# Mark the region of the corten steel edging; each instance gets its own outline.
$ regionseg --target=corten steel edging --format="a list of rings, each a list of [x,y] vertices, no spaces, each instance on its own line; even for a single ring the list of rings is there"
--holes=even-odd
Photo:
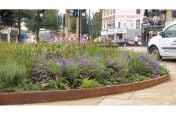
[[[170,79],[169,75],[164,75],[164,76],[150,80],[143,81],[134,83],[124,84],[118,85],[108,86],[97,88],[78,89],[62,90],[44,91],[27,92],[15,93],[0,93],[0,105],[4,105],[21,104],[37,103],[50,102],[59,101],[70,100],[88,98],[102,96],[121,93],[132,91],[134,91],[150,87],[160,84],[169,80]]]

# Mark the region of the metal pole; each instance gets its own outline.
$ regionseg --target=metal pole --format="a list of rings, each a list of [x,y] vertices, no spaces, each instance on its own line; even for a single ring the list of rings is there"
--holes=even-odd
[[[21,12],[22,11],[18,10],[18,42],[20,42],[20,38],[21,30]]]
[[[40,24],[40,19],[39,21],[40,15],[40,10],[37,10],[37,22],[36,26],[38,27],[36,27],[37,31],[36,29],[37,33],[37,43],[38,43],[40,38],[39,37]]]
[[[78,14],[79,18],[77,19],[79,19],[78,28],[78,32],[79,44],[80,42],[80,36],[81,26],[80,28],[81,22],[81,16],[80,9],[78,9]]]
[[[88,39],[90,40],[90,25],[88,25],[89,27],[88,36],[89,38]],[[90,19],[90,8],[89,10],[89,21]]]

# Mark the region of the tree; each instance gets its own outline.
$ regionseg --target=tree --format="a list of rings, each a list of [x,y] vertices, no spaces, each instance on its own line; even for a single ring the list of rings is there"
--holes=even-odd
[[[92,22],[91,31],[92,29],[91,34],[91,38],[94,39],[99,36],[100,36],[100,34],[102,23],[102,10],[100,10],[100,11],[95,13],[93,17]]]
[[[57,31],[61,28],[62,22],[62,16],[60,15],[58,15],[58,11],[56,10],[45,10],[44,15],[44,17],[42,21],[41,20],[40,28],[50,29],[53,30]],[[25,11],[23,14],[25,23],[26,23],[26,25],[29,29],[30,30],[33,32],[37,31],[36,30],[36,22],[37,10],[27,10],[29,11]]]
[[[17,10],[0,10],[1,19],[1,23],[4,25],[9,26],[15,25],[17,22]]]
[[[81,34],[88,34],[89,32],[89,27],[86,22],[87,20],[87,18],[86,17],[82,17],[81,22]]]
[[[26,24],[26,27],[33,32],[35,32],[36,28],[36,19],[35,21],[36,18],[37,10],[24,10],[21,14],[23,18],[23,20]]]
[[[58,11],[56,10],[46,10],[44,13],[44,19],[43,19],[40,27],[43,28],[49,29],[57,31],[60,29],[61,29],[62,21],[62,16],[58,15]]]

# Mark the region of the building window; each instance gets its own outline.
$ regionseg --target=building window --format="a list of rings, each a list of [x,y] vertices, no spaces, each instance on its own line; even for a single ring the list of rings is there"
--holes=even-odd
[[[140,29],[140,20],[136,20],[136,29]]]
[[[126,23],[123,23],[123,26],[126,27]]]
[[[115,14],[115,8],[113,11],[113,14]]]
[[[107,10],[107,15],[109,15],[109,10]]]
[[[112,19],[112,28],[115,28],[115,21],[116,20]]]
[[[105,14],[105,10],[104,9],[102,15],[104,18]]]
[[[106,16],[106,10],[104,10],[104,16]]]
[[[140,14],[140,9],[136,9],[136,14]]]
[[[111,16],[113,14],[113,10],[111,10]]]
[[[121,25],[120,24],[122,23],[118,22],[118,28],[121,28]]]

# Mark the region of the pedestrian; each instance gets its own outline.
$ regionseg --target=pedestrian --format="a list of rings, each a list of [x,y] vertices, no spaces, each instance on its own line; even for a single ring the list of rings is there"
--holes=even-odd
[[[135,46],[139,45],[138,44],[138,42],[139,38],[137,34],[137,32],[135,38],[134,36]]]

